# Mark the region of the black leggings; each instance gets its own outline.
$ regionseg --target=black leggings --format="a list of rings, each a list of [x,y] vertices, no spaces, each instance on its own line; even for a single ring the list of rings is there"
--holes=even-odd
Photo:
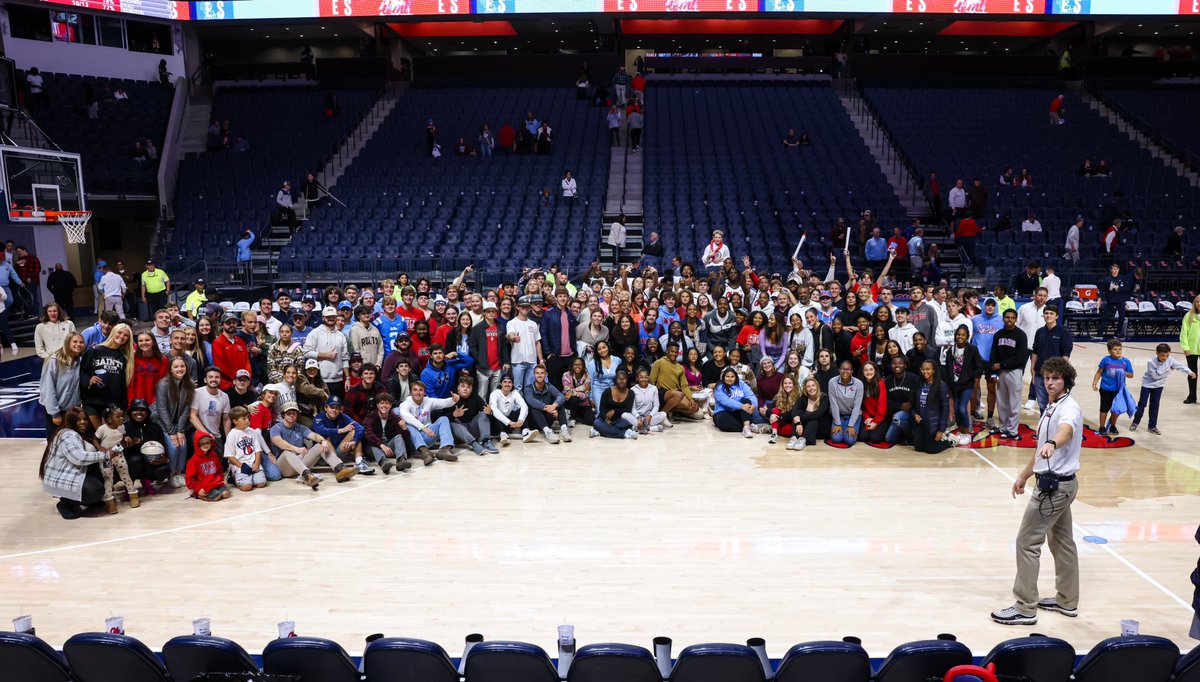
[[[1188,400],[1196,401],[1197,395],[1197,379],[1188,377]],[[1187,366],[1194,374],[1198,372],[1198,360],[1200,360],[1200,356],[1190,354],[1185,356]]]
[[[565,407],[569,412],[570,416],[579,424],[592,424],[595,420],[595,415],[593,409],[590,404],[586,405],[582,404],[582,399],[575,397],[566,400]]]
[[[858,435],[858,440],[870,443],[881,443],[885,441],[886,434],[891,424],[891,419],[888,417],[880,422],[875,428],[869,430],[863,425],[862,429]]]
[[[751,415],[741,410],[735,411],[726,410],[713,414],[713,422],[717,429],[724,432],[738,432],[742,430],[746,424],[750,424]]]
[[[88,506],[100,503],[104,499],[105,488],[104,477],[100,470],[100,464],[98,463],[87,467],[81,493],[80,503],[85,506]]]
[[[146,457],[140,453],[132,453],[126,455],[126,460],[130,473],[131,479],[136,480],[148,479],[151,481],[159,481],[167,479],[170,475],[170,469],[169,462],[163,462],[162,464],[154,465],[149,464]]]
[[[919,452],[934,454],[939,453],[950,447],[950,443],[944,440],[935,440],[934,436],[924,424],[912,424],[911,438],[914,449]]]
[[[829,437],[832,421],[827,417],[823,419],[813,419],[803,423],[803,436],[807,445],[815,445],[818,440],[823,440]]]

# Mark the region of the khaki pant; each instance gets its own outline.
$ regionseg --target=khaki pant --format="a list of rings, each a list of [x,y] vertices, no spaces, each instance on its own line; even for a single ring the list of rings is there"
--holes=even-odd
[[[1039,599],[1037,586],[1042,545],[1048,542],[1055,563],[1056,581],[1056,599],[1059,605],[1068,608],[1077,608],[1079,593],[1079,577],[1077,549],[1073,537],[1071,505],[1076,498],[1078,480],[1060,481],[1058,490],[1044,500],[1044,493],[1035,489],[1023,517],[1016,541],[1016,561],[1017,571],[1013,591],[1016,609],[1024,615],[1035,615]],[[1033,485],[1036,479],[1031,479]]]
[[[336,469],[342,462],[330,448],[323,444],[314,444],[302,457],[291,451],[283,451],[276,457],[276,464],[284,478],[293,478],[299,476],[302,472],[308,470],[320,460],[323,459],[332,468]]]
[[[1005,370],[1000,373],[997,388],[997,410],[1001,428],[1005,431],[1012,433],[1018,433],[1020,422],[1022,390],[1022,369]]]

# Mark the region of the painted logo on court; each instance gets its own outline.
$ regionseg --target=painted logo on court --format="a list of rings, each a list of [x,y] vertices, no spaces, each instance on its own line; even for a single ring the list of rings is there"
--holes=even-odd
[[[982,427],[976,426],[971,442],[964,447],[987,448],[1002,446],[1032,449],[1036,447],[1036,432],[1031,428],[1023,424],[1019,428],[1017,439],[1002,438],[999,434],[990,434]],[[1136,442],[1131,438],[1123,436],[1112,437],[1102,436],[1090,427],[1085,425],[1082,447],[1092,449],[1104,449],[1125,448],[1133,446]],[[859,443],[879,449],[888,449],[894,446],[889,443]],[[826,440],[825,444],[836,449],[846,449],[847,445]]]

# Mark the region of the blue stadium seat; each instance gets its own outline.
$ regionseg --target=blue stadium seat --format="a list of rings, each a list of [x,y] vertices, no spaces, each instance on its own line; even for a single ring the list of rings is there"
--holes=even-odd
[[[73,636],[64,643],[63,650],[73,673],[80,682],[171,682],[171,678],[162,662],[142,642],[130,636],[105,633],[81,633]]]
[[[370,682],[458,682],[459,675],[449,657],[441,646],[433,642],[418,639],[400,638],[382,638],[369,643],[364,653],[364,671]]]
[[[3,661],[4,679],[16,682],[71,682],[76,678],[72,676],[66,660],[48,644],[34,635],[10,632],[0,632],[0,661]]]
[[[465,679],[469,682],[558,682],[559,678],[556,669],[544,650],[536,645],[512,641],[486,641],[475,645],[466,656]]]
[[[1164,682],[1169,679],[1179,658],[1179,647],[1167,638],[1145,635],[1115,637],[1104,640],[1093,647],[1076,668],[1073,679],[1077,682],[1128,682],[1132,680],[1139,682]]]
[[[1183,655],[1177,662],[1171,682],[1200,682],[1200,645],[1191,650],[1188,654]]]
[[[903,644],[895,648],[888,656],[875,677],[876,682],[924,682],[931,677],[941,677],[952,667],[972,663],[972,657],[969,648],[960,642],[947,640],[925,640]]]
[[[263,652],[263,668],[266,673],[297,675],[303,682],[359,682],[360,675],[351,658],[340,645],[330,640],[314,637],[293,637],[276,639],[267,644]]]
[[[814,641],[797,644],[790,648],[781,661],[775,676],[776,682],[867,682],[871,677],[871,666],[868,654],[860,645],[842,641]]]
[[[162,646],[162,656],[173,680],[191,680],[197,676],[206,673],[252,673],[258,671],[258,666],[246,651],[237,643],[221,637],[189,635],[175,637]]]
[[[1075,649],[1068,642],[1056,638],[1041,636],[1029,636],[1010,640],[997,644],[983,660],[982,665],[986,667],[990,663],[995,663],[997,674],[1015,676],[1024,675],[1031,682],[1066,682],[1070,677],[1075,661]]]
[[[578,649],[568,672],[567,682],[661,682],[661,677],[654,656],[645,648],[630,644],[588,644]]]
[[[672,670],[670,678],[672,682],[763,682],[766,677],[758,655],[751,648],[745,645],[716,643],[689,646],[681,651]]]

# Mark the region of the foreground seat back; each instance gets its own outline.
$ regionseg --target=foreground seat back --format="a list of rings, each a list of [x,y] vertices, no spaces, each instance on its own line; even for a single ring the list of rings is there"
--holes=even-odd
[[[304,682],[359,682],[360,676],[354,663],[342,647],[333,641],[314,637],[294,637],[276,639],[267,644],[263,652],[263,671],[272,674],[288,674],[297,676]]]
[[[541,647],[528,643],[512,641],[484,641],[472,647],[466,658],[465,677],[468,682],[558,682],[559,678],[555,667],[546,653]]]
[[[40,638],[26,633],[0,632],[0,665],[3,671],[2,678],[14,682],[70,682],[74,679],[71,674],[66,659]]]
[[[568,682],[609,682],[618,680],[622,682],[661,682],[661,677],[655,659],[649,650],[639,646],[623,644],[591,644],[579,648],[571,664],[567,678]]]
[[[1074,679],[1078,682],[1166,682],[1171,675],[1179,658],[1179,648],[1171,641],[1161,637],[1145,635],[1111,637],[1097,644],[1075,668]]]
[[[759,657],[749,646],[734,644],[713,643],[689,646],[681,651],[671,674],[671,682],[762,682],[766,679]]]
[[[990,663],[994,663],[996,674],[1004,676],[1024,676],[1031,682],[1066,682],[1070,677],[1075,663],[1075,648],[1065,641],[1057,638],[1039,636],[1013,639],[997,644],[985,658],[981,664],[985,667]]]
[[[210,673],[258,673],[258,666],[250,655],[238,644],[228,639],[212,636],[187,635],[173,638],[163,646],[162,655],[169,673],[176,682],[188,682],[201,674]]]
[[[923,640],[900,645],[891,652],[880,669],[876,677],[876,682],[923,682],[932,677],[941,677],[954,666],[972,664],[971,650],[960,642],[948,640]]]
[[[794,645],[785,655],[781,661],[775,678],[777,682],[869,682],[872,672],[868,653],[859,645],[842,641],[813,641]]]
[[[459,676],[451,660],[442,647],[436,643],[424,640],[405,638],[382,638],[369,643],[364,654],[364,671],[371,682],[458,682]]]
[[[64,653],[75,677],[82,682],[171,682],[164,664],[143,643],[131,636],[106,633],[82,633],[72,637],[64,643]]]

